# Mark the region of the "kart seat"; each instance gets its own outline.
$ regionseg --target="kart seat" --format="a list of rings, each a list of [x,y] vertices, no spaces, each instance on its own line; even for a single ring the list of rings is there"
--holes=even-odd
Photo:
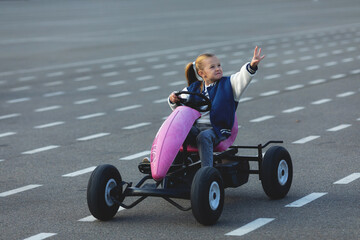
[[[232,128],[230,137],[222,141],[214,148],[214,152],[223,152],[233,144],[237,136],[238,130],[238,123],[236,115],[235,114],[234,124]],[[196,147],[188,145],[187,147],[187,151],[190,152],[198,152],[198,150]],[[183,146],[181,146],[180,150],[182,153],[183,149]]]

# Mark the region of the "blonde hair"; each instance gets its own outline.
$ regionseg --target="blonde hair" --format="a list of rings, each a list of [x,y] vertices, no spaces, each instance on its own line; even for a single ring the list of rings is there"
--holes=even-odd
[[[190,62],[186,65],[185,70],[185,76],[187,80],[188,86],[197,81],[199,81],[196,76],[193,65],[193,62]],[[209,53],[205,53],[200,55],[196,58],[195,63],[196,71],[203,70],[204,66],[203,65],[203,60],[210,57],[214,57],[216,55]],[[203,81],[202,84],[200,86],[201,90],[203,86]]]

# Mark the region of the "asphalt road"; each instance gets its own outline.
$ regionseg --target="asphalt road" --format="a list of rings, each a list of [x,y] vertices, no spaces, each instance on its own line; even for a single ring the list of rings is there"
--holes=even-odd
[[[270,239],[360,239],[360,159],[359,154],[360,108],[360,3],[355,0],[261,1],[128,1],[124,0],[86,1],[60,1],[31,0],[27,1],[0,1],[0,239]],[[91,171],[98,165],[109,162],[118,168],[125,181],[137,182],[143,176],[137,169],[137,164],[149,151],[154,137],[163,120],[171,112],[165,100],[170,92],[185,87],[184,66],[202,52],[213,52],[221,59],[225,74],[232,74],[251,58],[255,45],[261,46],[266,57],[263,61],[256,76],[244,95],[237,112],[240,128],[236,144],[255,145],[272,140],[284,140],[284,145],[291,154],[294,166],[293,186],[285,199],[274,201],[269,200],[263,191],[257,176],[251,176],[248,184],[235,189],[227,189],[223,214],[216,225],[207,228],[198,224],[190,212],[182,212],[161,199],[150,198],[132,209],[120,211],[111,222],[100,222],[92,218],[86,204],[86,187]],[[185,206],[189,201],[181,201]]]

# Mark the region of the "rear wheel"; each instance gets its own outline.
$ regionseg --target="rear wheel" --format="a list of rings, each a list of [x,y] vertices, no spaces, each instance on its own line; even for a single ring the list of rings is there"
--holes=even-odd
[[[292,163],[290,155],[286,149],[282,147],[278,146],[273,146],[267,151],[262,162],[261,170],[260,174],[262,185],[265,192],[269,198],[274,199],[279,199],[284,198],[290,189],[292,181],[293,173]]]
[[[191,188],[191,201],[192,211],[194,216],[198,222],[204,225],[212,225],[216,223],[221,214],[223,209],[224,199],[224,192],[223,181],[220,172],[216,168],[210,167],[203,167],[198,170],[194,177]]]
[[[122,181],[121,176],[118,170],[114,166],[106,164],[98,166],[92,173],[88,183],[87,192],[87,199],[88,207],[92,215],[96,218],[103,221],[110,220],[115,215],[118,210],[119,206],[116,202],[114,202],[110,193],[115,188],[120,188],[120,192],[122,193]]]

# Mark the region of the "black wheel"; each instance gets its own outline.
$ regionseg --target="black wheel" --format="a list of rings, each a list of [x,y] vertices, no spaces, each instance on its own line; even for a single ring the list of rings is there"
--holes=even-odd
[[[113,201],[110,195],[110,191],[116,187],[119,187],[122,194],[122,181],[121,176],[118,170],[114,166],[106,164],[98,166],[92,173],[88,183],[87,190],[87,199],[88,207],[92,215],[96,218],[103,221],[110,220],[117,212],[119,208],[119,205]]]
[[[191,187],[191,202],[192,212],[196,220],[200,223],[204,225],[212,225],[216,223],[221,214],[223,209],[224,199],[224,192],[223,181],[220,172],[216,168],[210,167],[203,167],[198,170],[194,177]]]
[[[263,188],[268,197],[272,199],[279,199],[284,198],[290,189],[292,181],[293,174],[293,170],[292,163],[290,155],[286,149],[282,147],[278,146],[273,146],[266,151],[264,158],[262,162],[261,170],[260,175]]]

